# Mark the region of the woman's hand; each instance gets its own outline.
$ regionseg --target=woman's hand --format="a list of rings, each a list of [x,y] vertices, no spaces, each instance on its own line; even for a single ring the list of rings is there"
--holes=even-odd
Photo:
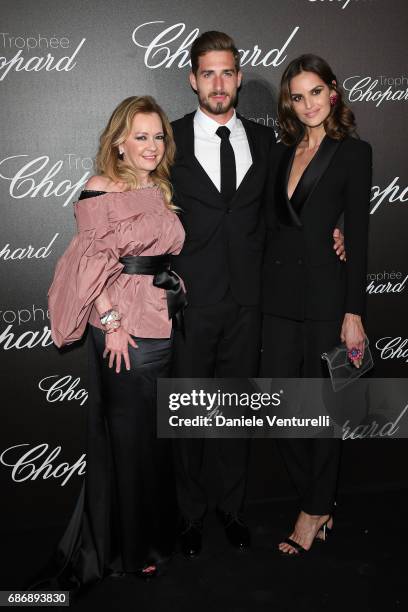
[[[335,228],[333,232],[333,237],[334,243],[333,248],[336,252],[337,256],[343,261],[346,261],[346,253],[344,243],[344,236],[340,229],[339,228]]]
[[[116,373],[120,372],[122,357],[124,361],[126,369],[130,371],[130,362],[128,348],[129,343],[133,348],[138,348],[136,343],[128,332],[121,326],[115,332],[106,334],[105,339],[105,349],[103,355],[104,359],[109,353],[109,367],[112,368],[116,358]]]
[[[359,359],[351,361],[357,369],[361,366],[364,350],[365,332],[359,315],[348,313],[346,313],[344,317],[341,333],[341,339],[346,345],[348,350],[355,348],[359,349],[361,351],[362,357]]]

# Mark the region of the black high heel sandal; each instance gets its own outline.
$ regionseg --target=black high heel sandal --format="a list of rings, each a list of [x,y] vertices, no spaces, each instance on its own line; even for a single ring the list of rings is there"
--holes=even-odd
[[[286,557],[294,557],[296,558],[305,553],[309,552],[309,551],[299,544],[290,538],[289,537],[284,540],[285,544],[286,543],[296,550],[296,553],[291,553],[287,551],[285,551],[279,550],[281,556]]]
[[[298,543],[288,537],[283,541],[296,550],[296,553],[292,553],[285,551],[279,550],[280,554],[285,557],[298,557],[308,552],[311,549],[306,549]],[[314,538],[314,542],[318,541],[324,543],[327,539],[333,529],[327,526],[328,521],[333,517],[330,515],[326,522],[320,527]],[[321,531],[323,531],[323,538],[318,538],[317,535]]]
[[[328,520],[319,530],[315,537],[315,542],[326,543],[333,530],[333,527],[329,528],[327,524]],[[319,537],[318,534],[323,531],[323,537]]]
[[[334,522],[332,527],[330,528],[327,523],[332,519],[334,518],[334,508],[329,518],[325,524],[319,530],[317,534],[316,533],[315,541],[322,543],[328,542],[327,541],[330,536],[331,537],[334,527]],[[323,530],[323,537],[318,537],[318,533]],[[336,506],[336,502],[334,502],[334,506]]]

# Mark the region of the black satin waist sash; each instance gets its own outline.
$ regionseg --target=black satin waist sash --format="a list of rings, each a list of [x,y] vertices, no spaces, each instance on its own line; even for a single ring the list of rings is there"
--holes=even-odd
[[[153,285],[166,290],[167,303],[169,319],[173,319],[174,326],[180,329],[184,332],[184,309],[187,304],[186,296],[182,288],[179,276],[171,269],[171,257],[168,253],[164,255],[150,256],[131,256],[121,257],[119,261],[124,267],[121,274],[130,274],[153,275]]]

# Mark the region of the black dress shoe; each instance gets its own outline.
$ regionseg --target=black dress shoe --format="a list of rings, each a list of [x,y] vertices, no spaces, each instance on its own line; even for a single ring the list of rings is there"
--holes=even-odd
[[[244,551],[250,547],[250,533],[248,528],[238,514],[231,513],[227,513],[217,509],[217,514],[221,521],[224,527],[227,538],[233,547],[234,547],[241,551]]]
[[[203,525],[202,520],[196,520],[194,521],[184,520],[180,537],[181,539],[181,548],[183,553],[187,558],[192,559],[196,558],[200,554],[202,547],[202,529]]]

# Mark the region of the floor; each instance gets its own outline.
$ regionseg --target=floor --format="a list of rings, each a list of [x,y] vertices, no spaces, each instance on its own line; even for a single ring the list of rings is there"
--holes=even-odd
[[[146,583],[134,578],[106,579],[70,603],[71,608],[79,612],[94,609],[101,611],[161,612],[169,609],[175,612],[250,612],[271,610],[275,612],[310,611],[351,612],[408,610],[406,547],[408,542],[406,525],[408,489],[343,495],[336,514],[334,531],[328,543],[315,545],[303,558],[282,558],[276,550],[276,543],[285,535],[295,515],[294,501],[288,500],[249,504],[246,517],[252,532],[253,545],[249,552],[239,553],[231,549],[214,515],[210,514],[206,522],[203,552],[196,560],[190,561],[176,554],[166,575]],[[2,563],[8,567],[2,572],[1,589],[20,588],[51,553],[53,538],[50,530],[48,533],[2,534]]]

